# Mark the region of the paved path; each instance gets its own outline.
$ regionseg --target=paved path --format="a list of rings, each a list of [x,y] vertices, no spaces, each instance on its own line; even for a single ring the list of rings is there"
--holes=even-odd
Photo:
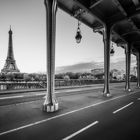
[[[60,104],[60,108],[58,112],[54,113],[50,113],[42,112],[41,105],[42,107],[43,99],[39,100],[27,102],[22,102],[14,104],[8,105],[0,106],[0,140],[6,140],[10,139],[19,140],[29,140],[33,139],[40,140],[56,140],[63,139],[65,140],[70,139],[87,140],[91,140],[95,139],[100,140],[104,139],[105,140],[127,140],[130,138],[134,140],[136,136],[139,136],[139,131],[140,121],[139,117],[140,113],[140,96],[139,89],[134,88],[136,84],[132,84],[133,90],[130,95],[124,91],[124,85],[116,84],[117,85],[112,85],[111,89],[112,97],[107,99],[101,96],[102,90],[101,88],[95,89],[76,91],[75,92],[71,91],[69,95],[65,97],[64,93],[60,96],[58,98]]]
[[[1,92],[0,97],[0,106],[5,105],[14,104],[22,102],[26,102],[38,100],[42,100],[42,98],[46,95],[46,91],[44,90],[42,91],[38,90],[34,92],[34,90],[30,92],[29,91],[25,89],[26,90],[15,90],[15,92],[13,91],[9,91],[5,94],[6,91]],[[78,94],[84,94],[90,92],[91,92],[91,89],[94,93],[94,95],[99,96],[102,94],[103,88],[103,84],[96,84],[92,85],[87,85],[80,87],[82,86],[76,87],[71,87],[73,88],[67,87],[65,87],[57,88],[55,92],[57,97],[73,95]],[[121,87],[121,89],[124,88],[124,83],[112,83],[113,84],[110,84],[111,93],[112,93],[112,91],[114,95],[114,88]],[[134,83],[130,84],[132,85],[132,86],[136,84]],[[113,91],[111,90],[113,89]]]

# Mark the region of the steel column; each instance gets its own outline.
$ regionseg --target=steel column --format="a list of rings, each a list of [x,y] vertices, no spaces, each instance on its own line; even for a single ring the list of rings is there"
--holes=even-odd
[[[110,72],[110,47],[111,33],[111,28],[108,26],[106,26],[103,33],[104,50],[104,87],[103,96],[108,97],[112,96],[111,95],[109,90],[109,86]]]
[[[140,52],[138,52],[136,57],[137,59],[137,87],[140,88]]]
[[[129,45],[126,45],[125,51],[126,57],[126,81],[125,90],[127,91],[131,91],[130,86],[130,70],[131,56],[131,44],[127,44]]]
[[[54,91],[55,85],[55,43],[56,27],[56,18],[57,4],[57,0],[44,0],[44,2],[46,9],[46,22],[47,42],[47,92],[45,101],[43,105],[43,111],[49,112],[53,112],[58,110],[58,103],[56,99]]]

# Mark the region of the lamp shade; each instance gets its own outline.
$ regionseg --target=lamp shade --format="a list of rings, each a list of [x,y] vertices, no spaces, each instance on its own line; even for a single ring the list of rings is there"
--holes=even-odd
[[[110,51],[110,55],[113,56],[115,52],[113,47],[112,49],[111,47]]]
[[[80,43],[81,41],[82,36],[80,31],[77,31],[75,38],[77,43]]]

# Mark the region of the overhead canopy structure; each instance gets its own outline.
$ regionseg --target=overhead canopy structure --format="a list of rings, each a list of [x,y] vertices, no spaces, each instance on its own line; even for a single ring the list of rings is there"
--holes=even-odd
[[[103,97],[112,97],[109,89],[110,71],[110,63],[111,45],[111,41],[116,43],[117,45],[122,47],[125,49],[126,61],[126,79],[125,90],[129,92],[131,91],[130,84],[130,74],[131,52],[137,56],[137,68],[138,78],[137,85],[140,89],[140,31],[140,0],[45,0],[46,13],[47,25],[46,23],[47,39],[47,43],[46,48],[47,46],[47,92],[45,101],[43,105],[43,110],[48,112],[52,112],[57,111],[59,107],[58,102],[55,96],[54,90],[55,80],[54,82],[55,70],[55,45],[56,13],[57,5],[63,10],[75,18],[79,20],[91,28],[95,32],[97,32],[103,35],[104,51],[104,84]]]
[[[112,41],[119,45],[123,47],[124,42],[125,43],[132,43],[133,47],[132,52],[135,53],[136,51],[140,51],[140,0],[58,0],[58,6],[63,10],[76,18],[80,20],[95,31],[101,33],[103,28],[107,24],[111,26],[112,26],[112,34],[111,32],[112,37]]]

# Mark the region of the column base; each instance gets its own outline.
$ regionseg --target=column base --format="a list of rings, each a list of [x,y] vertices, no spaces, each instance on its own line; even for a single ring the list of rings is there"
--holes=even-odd
[[[43,105],[43,108],[42,108],[44,112],[55,112],[59,109],[59,105],[57,101],[56,100],[52,103],[47,103],[46,99]]]
[[[132,91],[129,87],[129,89],[125,89],[125,91],[131,92]]]
[[[103,97],[112,97],[112,94],[108,93],[103,93],[103,95],[102,93]]]

